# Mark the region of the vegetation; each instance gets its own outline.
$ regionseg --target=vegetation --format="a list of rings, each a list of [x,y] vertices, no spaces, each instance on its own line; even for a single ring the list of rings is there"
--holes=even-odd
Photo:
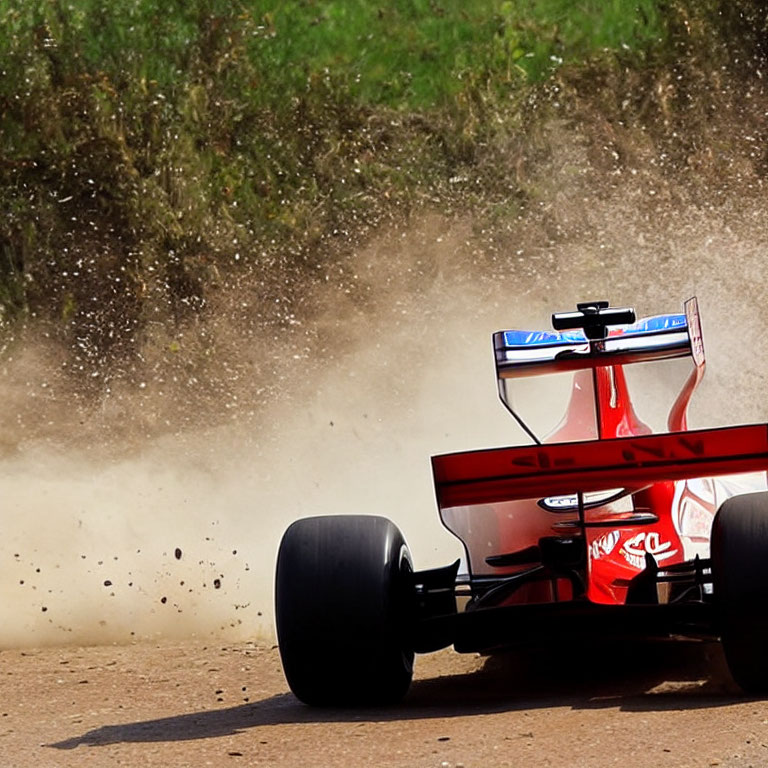
[[[473,211],[480,221],[519,214],[531,195],[523,179],[507,170],[535,144],[538,126],[563,90],[583,94],[595,87],[606,108],[649,124],[675,106],[655,85],[688,62],[690,79],[705,79],[726,63],[744,62],[759,47],[766,14],[752,3],[639,0],[476,0],[397,0],[382,5],[368,0],[305,0],[283,3],[213,0],[0,0],[0,207],[0,325],[8,335],[31,317],[47,324],[49,334],[75,346],[88,371],[104,369],[137,353],[149,322],[163,322],[177,328],[204,311],[217,287],[246,279],[260,291],[259,320],[269,326],[287,325],[301,306],[308,280],[346,279],[344,254],[384,223],[426,208]],[[732,40],[743,48],[740,60],[731,53]],[[675,97],[684,102],[685,89],[676,85]]]

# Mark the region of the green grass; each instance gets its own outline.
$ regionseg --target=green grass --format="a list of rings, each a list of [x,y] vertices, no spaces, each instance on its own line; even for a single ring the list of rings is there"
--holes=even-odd
[[[33,63],[41,54],[51,74],[104,73],[111,83],[137,89],[153,84],[172,99],[192,83],[212,74],[225,92],[234,92],[253,103],[271,106],[291,96],[301,96],[329,79],[339,82],[357,103],[410,109],[439,105],[462,89],[462,79],[485,71],[498,87],[546,76],[555,66],[609,51],[643,51],[661,41],[665,31],[654,0],[584,0],[576,3],[565,0],[399,0],[380,4],[365,0],[315,0],[247,3],[222,0],[126,0],[120,3],[94,0],[4,0],[0,1],[5,63],[26,61],[41,78],[45,76]]]

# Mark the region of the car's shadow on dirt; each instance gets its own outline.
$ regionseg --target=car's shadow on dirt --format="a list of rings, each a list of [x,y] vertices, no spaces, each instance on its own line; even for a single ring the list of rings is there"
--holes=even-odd
[[[593,648],[581,648],[565,645],[489,657],[474,671],[416,680],[402,704],[384,708],[324,709],[305,707],[288,692],[238,706],[102,727],[48,746],[59,749],[71,749],[81,745],[97,746],[125,742],[160,742],[209,738],[233,734],[259,726],[328,722],[351,722],[434,719],[556,707],[579,709],[614,708],[626,711],[684,710],[728,706],[747,701],[731,681],[719,645],[700,643],[666,643],[662,644]]]

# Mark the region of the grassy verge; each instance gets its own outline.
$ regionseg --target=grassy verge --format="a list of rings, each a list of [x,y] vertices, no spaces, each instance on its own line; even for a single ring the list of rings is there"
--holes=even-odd
[[[608,91],[618,83],[649,81],[694,44],[702,50],[719,34],[711,19],[734,29],[746,23],[742,5],[663,3],[652,0],[477,0],[398,0],[384,5],[365,0],[307,0],[274,4],[203,0],[68,0],[0,0],[0,128],[2,139],[0,171],[0,322],[7,333],[27,316],[47,320],[51,334],[72,345],[81,370],[96,372],[137,353],[149,322],[181,326],[204,311],[212,291],[245,278],[261,286],[260,321],[271,327],[287,325],[300,307],[307,280],[345,279],[344,254],[383,223],[426,207],[472,211],[482,220],[518,216],[530,195],[520,174],[509,173],[535,139],[539,119],[531,94],[549,94],[547,104],[557,100],[555,83],[574,83],[584,71],[615,107],[627,102],[635,117],[653,119],[663,98],[644,85],[632,100]],[[622,73],[641,73],[633,82]]]

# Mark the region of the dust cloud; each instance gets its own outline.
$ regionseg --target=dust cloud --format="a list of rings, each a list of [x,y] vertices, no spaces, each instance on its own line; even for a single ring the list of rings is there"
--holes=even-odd
[[[428,463],[431,454],[524,442],[524,437],[496,398],[490,333],[503,328],[549,327],[549,313],[595,298],[636,307],[640,316],[678,310],[688,296],[699,295],[709,369],[692,413],[692,427],[766,419],[762,379],[768,367],[763,339],[765,230],[761,202],[735,186],[716,206],[687,201],[671,181],[639,173],[592,194],[595,177],[576,142],[568,143],[542,175],[542,202],[521,219],[492,231],[478,230],[469,217],[424,216],[404,229],[383,232],[355,254],[350,267],[364,301],[330,285],[313,289],[322,309],[291,334],[243,351],[243,340],[222,308],[220,335],[234,334],[229,350],[238,350],[238,385],[228,393],[240,406],[205,428],[171,430],[142,440],[140,427],[123,451],[97,434],[125,436],[133,424],[145,424],[149,403],[143,389],[122,391],[91,416],[98,429],[69,413],[66,389],[45,393],[28,409],[29,387],[55,379],[56,362],[30,345],[3,367],[3,423],[10,425],[0,466],[3,530],[0,547],[0,648],[62,643],[96,643],[194,635],[224,639],[272,637],[272,578],[279,537],[290,522],[305,515],[362,512],[390,516],[404,532],[418,569],[445,564],[459,555],[459,544],[439,526]],[[274,369],[269,388],[260,385],[265,367]],[[172,399],[185,397],[180,385]]]

